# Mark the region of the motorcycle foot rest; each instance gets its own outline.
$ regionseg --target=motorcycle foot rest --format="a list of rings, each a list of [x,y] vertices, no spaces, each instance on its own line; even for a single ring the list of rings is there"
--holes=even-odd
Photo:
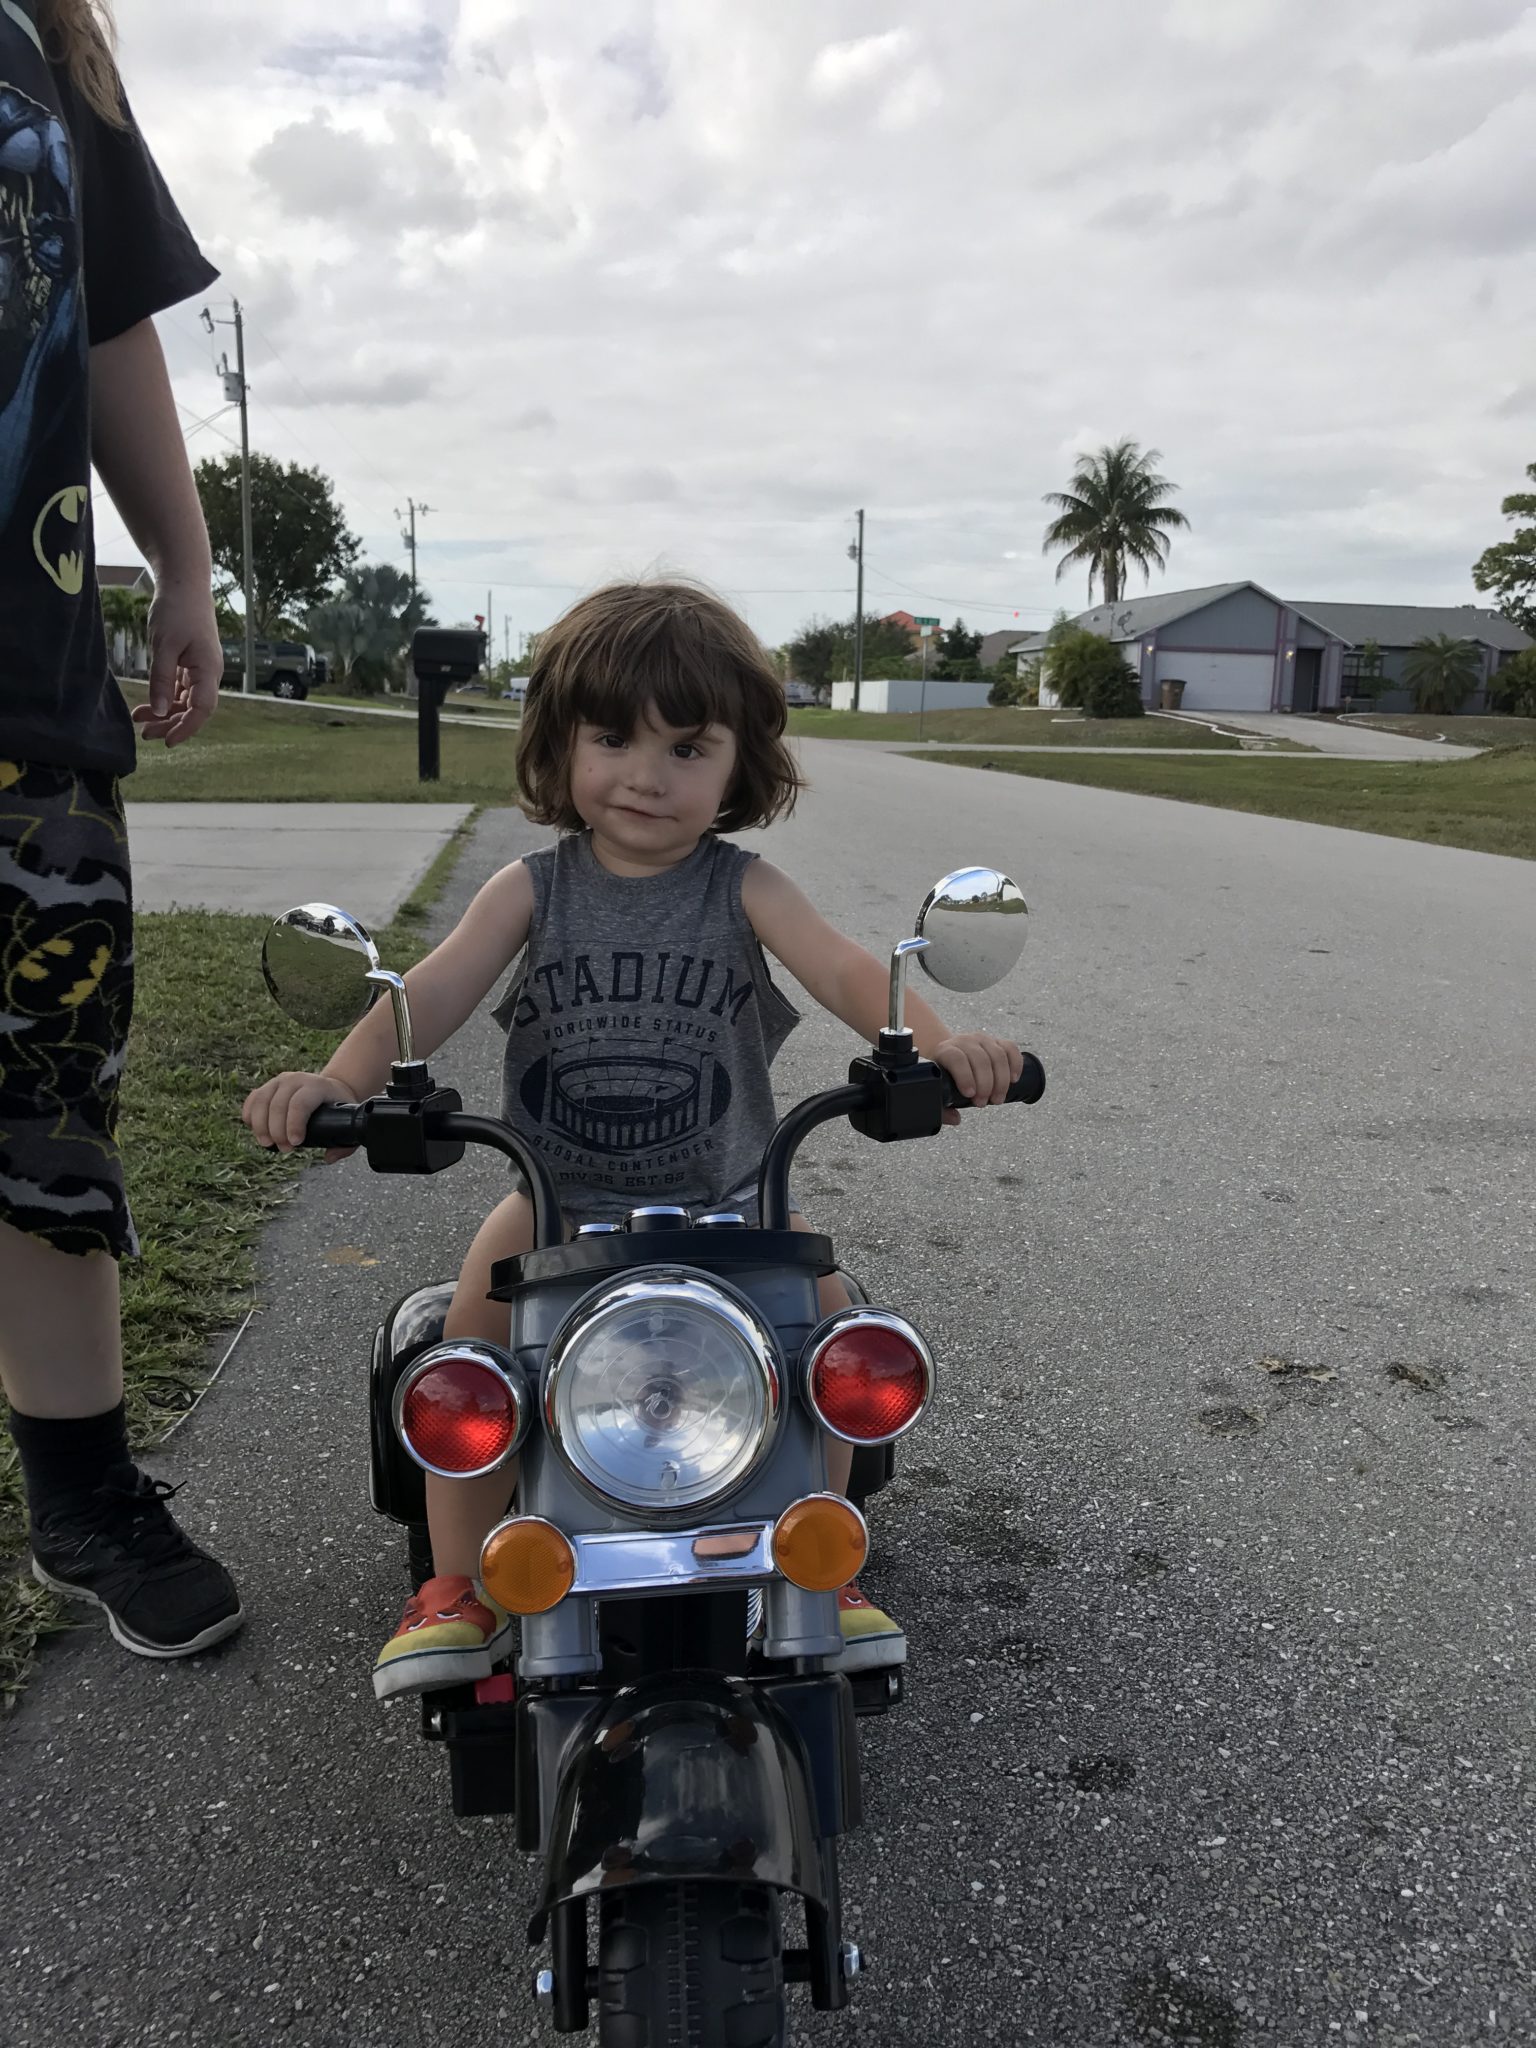
[[[510,1674],[499,1674],[477,1684],[446,1688],[422,1695],[422,1733],[427,1740],[444,1742],[448,1750],[453,1814],[461,1818],[511,1814],[515,1810],[516,1722],[515,1683]]]
[[[860,1717],[884,1714],[903,1700],[905,1692],[905,1665],[867,1670],[849,1674],[849,1685],[852,1692],[855,1714]]]

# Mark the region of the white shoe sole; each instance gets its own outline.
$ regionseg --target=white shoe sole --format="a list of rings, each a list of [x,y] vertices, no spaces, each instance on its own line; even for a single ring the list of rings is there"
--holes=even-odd
[[[38,1583],[59,1595],[101,1608],[107,1617],[110,1633],[120,1646],[138,1656],[159,1660],[172,1660],[195,1655],[233,1634],[244,1621],[243,1607],[238,1606],[233,1614],[215,1623],[184,1644],[169,1647],[150,1642],[133,1634],[93,1591],[53,1578],[34,1556],[32,1560],[32,1575]]]
[[[907,1660],[907,1645],[904,1633],[863,1639],[846,1639],[841,1653],[830,1662],[833,1671],[852,1672],[902,1667]]]
[[[418,1694],[489,1677],[513,1636],[511,1619],[479,1650],[430,1650],[402,1655],[373,1671],[373,1687],[376,1700],[383,1701],[396,1696]]]

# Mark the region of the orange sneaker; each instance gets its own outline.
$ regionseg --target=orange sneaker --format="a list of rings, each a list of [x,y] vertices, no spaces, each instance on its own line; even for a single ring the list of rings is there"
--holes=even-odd
[[[372,1673],[375,1696],[381,1700],[400,1694],[417,1693],[488,1677],[511,1637],[511,1617],[467,1576],[439,1576],[428,1579],[406,1603],[399,1627],[379,1654]]]
[[[844,1646],[836,1667],[847,1672],[904,1665],[908,1646],[904,1633],[891,1617],[867,1600],[853,1582],[838,1594],[840,1628]]]

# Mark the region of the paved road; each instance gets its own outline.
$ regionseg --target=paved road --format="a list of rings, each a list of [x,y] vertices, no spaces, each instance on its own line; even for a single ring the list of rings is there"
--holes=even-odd
[[[870,1962],[848,2022],[804,2017],[796,2043],[915,2048],[980,2044],[1450,2048],[1533,2038],[1532,1519],[1536,869],[1510,860],[825,746],[806,750],[818,785],[773,851],[862,940],[888,944],[938,871],[975,857],[1007,865],[1033,905],[1033,949],[1009,986],[951,1009],[1013,1030],[1046,1058],[1051,1090],[1037,1111],[990,1111],[922,1150],[820,1134],[801,1191],[872,1285],[926,1324],[942,1361],[941,1401],[878,1510],[872,1587],[904,1617],[912,1643],[912,1695],[899,1717],[865,1727],[868,1825],[845,1858],[851,1924]],[[440,1759],[417,1743],[409,1710],[374,1707],[366,1667],[404,1592],[399,1557],[365,1507],[362,1423],[366,1336],[380,1307],[409,1280],[448,1271],[497,1173],[482,1162],[421,1186],[370,1180],[357,1164],[312,1174],[267,1241],[259,1315],[222,1379],[161,1462],[242,1574],[254,1620],[221,1655],[163,1670],[116,1657],[93,1631],[55,1646],[0,1743],[0,2037],[17,2048],[314,2044],[314,2048],[437,2048],[534,2043],[519,1928],[529,1883],[498,1822],[453,1823]],[[825,1083],[848,1053],[845,1034],[818,1020],[798,1032],[782,1062],[785,1095]],[[476,1023],[440,1066],[476,1102],[492,1101],[495,1043]],[[454,899],[530,838],[517,818],[486,818]]]
[[[144,910],[194,907],[274,915],[316,895],[319,883],[367,923],[385,924],[426,871],[442,846],[472,810],[469,804],[271,803],[128,803],[127,808],[136,902]]]

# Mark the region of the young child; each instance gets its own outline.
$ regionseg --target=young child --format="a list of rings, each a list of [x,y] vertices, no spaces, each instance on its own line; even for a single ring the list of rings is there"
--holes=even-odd
[[[757,1167],[777,1117],[768,1072],[798,1015],[770,978],[764,948],[867,1045],[887,1020],[888,967],[828,925],[787,875],[720,835],[765,826],[792,808],[801,780],[784,742],[785,693],[753,633],[720,600],[691,584],[619,583],[582,599],[542,638],[526,696],[517,763],[526,811],[562,836],[489,879],[450,936],[406,977],[418,1056],[428,1057],[459,1029],[516,961],[520,970],[494,1014],[506,1031],[503,1115],[551,1166],[571,1228],[656,1203],[741,1212],[755,1223]],[[475,1582],[482,1540],[506,1510],[516,1472],[508,1467],[480,1481],[425,1479],[435,1574],[412,1599],[374,1668],[379,1698],[487,1676],[511,1629],[508,1617]],[[395,1048],[391,1012],[379,1005],[350,1033],[322,1074],[284,1073],[251,1093],[243,1117],[262,1144],[293,1150],[320,1104],[366,1098],[384,1088]],[[487,1300],[492,1264],[531,1246],[531,1207],[523,1189],[506,1196],[480,1228],[463,1265],[444,1334],[506,1342],[508,1310]],[[1018,1048],[984,1033],[952,1034],[928,1005],[909,992],[905,1016],[921,1052],[943,1065],[972,1103],[1001,1102],[1022,1065]],[[847,1657],[863,1665],[902,1661],[906,1646],[897,1625],[849,1586],[841,1600]],[[829,1483],[846,1491],[851,1447],[828,1440]],[[848,1305],[836,1278],[821,1283],[823,1313]]]

